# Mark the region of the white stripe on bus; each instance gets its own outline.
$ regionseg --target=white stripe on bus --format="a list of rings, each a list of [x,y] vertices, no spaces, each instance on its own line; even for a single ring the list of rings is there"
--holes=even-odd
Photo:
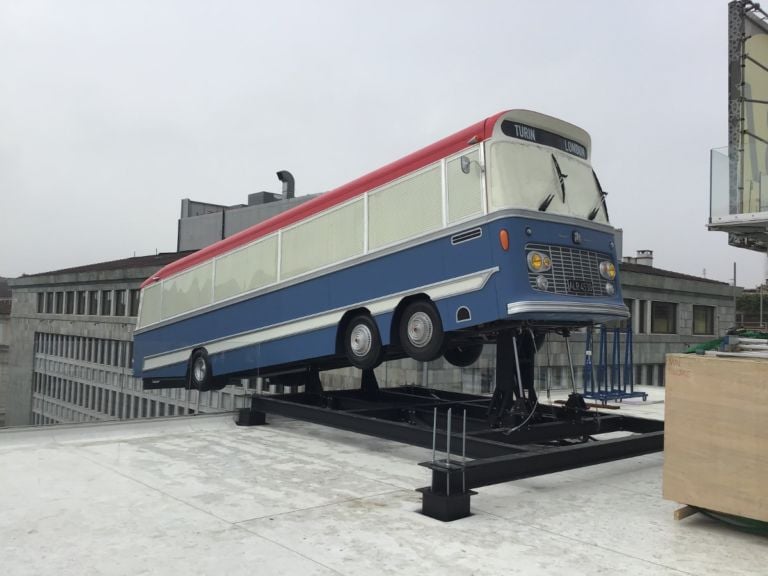
[[[379,299],[359,303],[316,315],[302,318],[244,333],[211,342],[148,357],[144,360],[143,371],[153,370],[187,361],[194,349],[204,346],[209,354],[215,354],[300,334],[337,325],[347,310],[364,307],[374,316],[394,311],[401,299],[410,294],[425,293],[434,301],[479,290],[483,288],[492,274],[498,271],[498,266],[478,272],[387,296]]]

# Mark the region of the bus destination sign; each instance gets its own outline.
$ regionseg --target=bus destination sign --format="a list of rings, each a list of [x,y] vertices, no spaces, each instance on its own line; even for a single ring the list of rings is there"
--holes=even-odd
[[[587,151],[586,147],[577,142],[548,131],[508,120],[504,120],[501,126],[502,132],[506,135],[515,138],[521,139],[556,148],[583,159],[587,159]]]

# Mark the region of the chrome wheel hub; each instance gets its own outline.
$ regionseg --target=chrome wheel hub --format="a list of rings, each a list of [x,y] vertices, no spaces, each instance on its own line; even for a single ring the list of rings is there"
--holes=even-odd
[[[194,377],[197,382],[202,382],[205,380],[207,373],[207,367],[204,358],[198,357],[195,361],[193,367],[193,373]]]
[[[425,312],[418,312],[410,316],[407,327],[407,331],[409,340],[412,345],[419,348],[426,346],[432,339],[434,328],[431,318]]]
[[[350,347],[353,354],[357,357],[364,357],[371,351],[373,338],[372,333],[369,327],[363,324],[359,324],[352,330],[350,338]]]

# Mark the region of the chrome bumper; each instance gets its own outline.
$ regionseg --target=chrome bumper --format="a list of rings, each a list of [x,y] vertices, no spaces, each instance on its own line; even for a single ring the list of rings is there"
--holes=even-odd
[[[589,316],[597,319],[607,317],[614,319],[624,319],[630,316],[628,308],[622,304],[615,305],[591,303],[573,302],[529,301],[507,303],[507,314],[511,316],[526,316],[545,315],[549,318],[562,314],[565,319],[575,316]]]

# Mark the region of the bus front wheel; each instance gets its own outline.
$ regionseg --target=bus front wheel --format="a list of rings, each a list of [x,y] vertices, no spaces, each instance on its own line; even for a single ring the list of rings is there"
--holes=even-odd
[[[190,387],[201,391],[211,389],[212,375],[210,361],[205,350],[198,350],[193,353],[190,360],[189,375]]]
[[[463,344],[447,349],[444,354],[445,360],[455,367],[467,367],[475,363],[479,358],[483,350],[483,344],[470,343],[472,344]]]
[[[404,352],[410,357],[418,361],[426,362],[434,360],[442,355],[445,338],[439,313],[432,302],[422,300],[411,303],[404,310],[399,328],[399,340]]]
[[[377,325],[371,316],[361,313],[350,320],[345,331],[344,344],[346,357],[352,365],[363,370],[377,367],[382,362],[382,344]]]

